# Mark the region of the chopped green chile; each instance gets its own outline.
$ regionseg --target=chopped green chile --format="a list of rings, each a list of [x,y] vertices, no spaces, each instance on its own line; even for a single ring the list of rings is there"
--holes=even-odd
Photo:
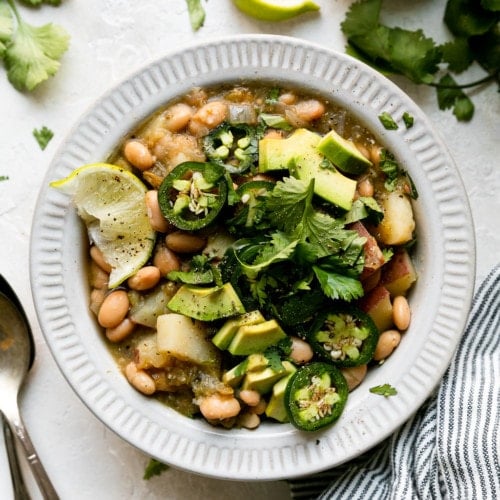
[[[357,308],[350,306],[343,306],[324,314],[314,323],[308,336],[308,340],[317,354],[323,359],[335,364],[339,367],[350,367],[368,363],[372,359],[378,340],[379,332],[370,316]]]
[[[227,198],[228,188],[223,167],[212,163],[192,162],[185,162],[176,166],[164,179],[158,191],[158,199],[161,211],[166,219],[177,228],[188,231],[201,229],[213,222],[224,206]]]
[[[314,362],[304,366],[292,375],[285,391],[285,405],[290,422],[300,430],[309,431],[315,431],[331,424],[339,418],[345,406],[348,395],[348,386],[342,373],[333,364],[322,362]]]

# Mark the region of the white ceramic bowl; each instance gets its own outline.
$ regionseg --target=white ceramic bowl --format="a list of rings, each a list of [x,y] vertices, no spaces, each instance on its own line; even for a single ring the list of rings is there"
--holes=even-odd
[[[419,108],[393,83],[363,64],[347,56],[297,39],[266,35],[247,35],[203,43],[168,55],[131,76],[98,100],[73,128],[56,155],[48,171],[35,212],[31,244],[31,270],[32,288],[38,317],[47,342],[63,374],[84,403],[113,431],[151,456],[179,468],[214,477],[244,480],[264,480],[296,477],[330,468],[359,455],[392,433],[425,401],[444,373],[463,330],[473,291],[475,256],[472,221],[461,180],[446,149]],[[69,199],[49,186],[49,181],[67,176],[75,167],[105,159],[110,151],[129,130],[167,101],[195,87],[244,80],[256,80],[301,86],[324,95],[345,108],[369,128],[409,172],[420,194],[414,205],[418,231],[418,245],[414,260],[420,277],[411,294],[412,322],[396,352],[381,366],[371,370],[361,386],[350,395],[345,411],[336,425],[317,433],[300,432],[290,425],[262,424],[256,431],[214,428],[201,420],[191,420],[135,391],[123,377],[105,346],[95,321],[87,307],[89,292],[85,271],[87,245],[84,230]],[[416,119],[413,128],[386,131],[377,118],[385,110],[399,122],[406,111]],[[397,396],[387,398],[369,393],[370,387],[388,382],[398,389]]]

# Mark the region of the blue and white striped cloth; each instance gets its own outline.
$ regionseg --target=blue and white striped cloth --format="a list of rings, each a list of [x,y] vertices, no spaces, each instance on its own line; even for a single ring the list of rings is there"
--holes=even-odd
[[[452,361],[438,389],[418,412],[394,434],[378,446],[355,460],[331,470],[306,478],[289,481],[292,498],[304,500],[314,498],[338,500],[377,499],[410,500],[419,499],[494,500],[500,498],[500,264],[489,275],[481,285],[474,299],[466,330]]]

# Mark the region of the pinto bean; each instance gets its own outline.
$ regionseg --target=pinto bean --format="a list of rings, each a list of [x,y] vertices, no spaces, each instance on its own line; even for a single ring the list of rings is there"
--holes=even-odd
[[[149,190],[145,196],[145,200],[148,218],[152,229],[158,232],[165,233],[172,227],[168,221],[166,220],[161,211],[158,200],[158,190]]]
[[[99,310],[98,317],[98,321],[101,326],[105,328],[113,328],[119,325],[126,316],[130,305],[127,293],[123,290],[118,290],[112,292],[106,296]]]
[[[172,132],[178,132],[184,129],[188,124],[190,120],[194,113],[193,109],[188,105],[184,103],[178,103],[169,107],[164,114],[164,124],[167,129]]]
[[[238,418],[238,424],[242,427],[246,428],[247,429],[253,429],[257,428],[260,424],[260,418],[257,414],[248,412],[247,412],[240,414]]]
[[[150,152],[146,145],[139,141],[135,140],[131,140],[126,143],[124,149],[124,153],[125,157],[132,165],[141,170],[146,170],[152,167],[155,160],[153,156]]]
[[[125,368],[125,373],[126,377],[130,384],[140,392],[146,395],[152,395],[156,390],[156,386],[154,380],[146,371],[138,369],[136,364],[134,362],[130,362]]]
[[[200,404],[200,411],[207,420],[222,420],[233,417],[239,414],[241,407],[239,402],[234,396],[223,396],[217,393],[216,393],[204,398],[203,398]]]
[[[394,330],[387,330],[381,333],[374,353],[373,360],[379,361],[387,358],[394,350],[399,344],[401,339],[401,335],[398,331],[393,329]]]
[[[154,254],[153,261],[154,266],[158,268],[162,276],[166,276],[170,271],[175,271],[179,270],[181,266],[181,262],[177,255],[172,251],[164,245],[158,245],[156,249]]]
[[[392,310],[394,325],[400,330],[406,330],[410,323],[411,317],[411,313],[409,305],[407,299],[403,296],[396,296],[393,301],[393,310]]]
[[[290,357],[294,362],[298,364],[302,364],[306,363],[311,360],[314,354],[312,349],[310,345],[306,342],[298,337],[292,335],[291,339],[292,340]]]
[[[165,237],[165,245],[171,250],[178,253],[186,254],[198,252],[204,248],[206,244],[206,239],[198,235],[193,234],[181,231],[176,231],[169,234]]]
[[[241,390],[239,393],[239,399],[245,403],[247,405],[252,407],[258,405],[261,399],[260,395],[257,391],[253,390]]]
[[[135,328],[135,323],[128,318],[126,318],[115,327],[106,329],[106,336],[110,341],[115,343],[120,342],[126,338],[132,333]]]
[[[110,273],[112,269],[111,265],[106,262],[103,255],[101,251],[96,245],[92,245],[90,248],[90,255],[93,261],[104,271],[109,274]]]
[[[351,391],[361,383],[365,377],[367,372],[367,364],[355,366],[354,367],[342,368],[341,371],[345,378],[348,386],[349,391]]]
[[[147,290],[157,285],[161,277],[160,269],[155,266],[145,266],[137,271],[134,275],[130,277],[127,281],[129,288],[140,291]]]
[[[313,99],[301,101],[295,105],[295,112],[299,119],[309,122],[319,119],[325,112],[325,108],[324,104],[317,100]]]
[[[372,197],[374,193],[374,187],[372,183],[369,179],[365,177],[365,178],[358,183],[357,189],[360,196],[365,197]]]

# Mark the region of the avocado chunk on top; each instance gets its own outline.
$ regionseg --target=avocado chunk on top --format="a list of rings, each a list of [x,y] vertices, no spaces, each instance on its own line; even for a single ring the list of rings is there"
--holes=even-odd
[[[232,355],[246,355],[263,352],[269,347],[276,344],[282,339],[286,337],[286,333],[282,329],[276,320],[272,319],[264,322],[252,325],[244,325],[239,327],[237,332],[233,339],[229,345],[228,350]]]
[[[239,386],[245,376],[249,372],[259,371],[269,367],[269,360],[261,353],[258,353],[250,355],[241,362],[223,374],[222,381],[233,388]]]
[[[283,423],[289,421],[288,415],[285,406],[285,393],[288,382],[293,374],[296,370],[295,366],[291,363],[287,361],[283,361],[287,374],[273,385],[272,389],[272,393],[265,411],[266,415],[267,416]]]
[[[334,167],[330,168],[329,160],[316,148],[322,139],[319,134],[305,129],[298,129],[286,139],[262,139],[259,143],[259,172],[288,169],[294,177],[309,182],[314,179],[314,190],[315,194],[345,210],[350,210],[354,198],[356,187],[356,181],[344,175]]]
[[[368,167],[373,163],[365,157],[357,148],[353,142],[340,136],[335,130],[331,130],[318,142],[317,147],[318,151],[334,164],[340,170],[348,174],[353,174],[357,175],[365,172]]]
[[[240,326],[257,324],[265,321],[265,319],[259,311],[255,310],[246,313],[240,316],[226,320],[225,322],[212,339],[212,341],[220,350],[226,350],[236,334]]]
[[[196,319],[204,321],[212,321],[245,313],[245,309],[234,289],[230,283],[226,283],[222,286],[208,287],[200,287],[183,284],[167,304],[168,310]]]

